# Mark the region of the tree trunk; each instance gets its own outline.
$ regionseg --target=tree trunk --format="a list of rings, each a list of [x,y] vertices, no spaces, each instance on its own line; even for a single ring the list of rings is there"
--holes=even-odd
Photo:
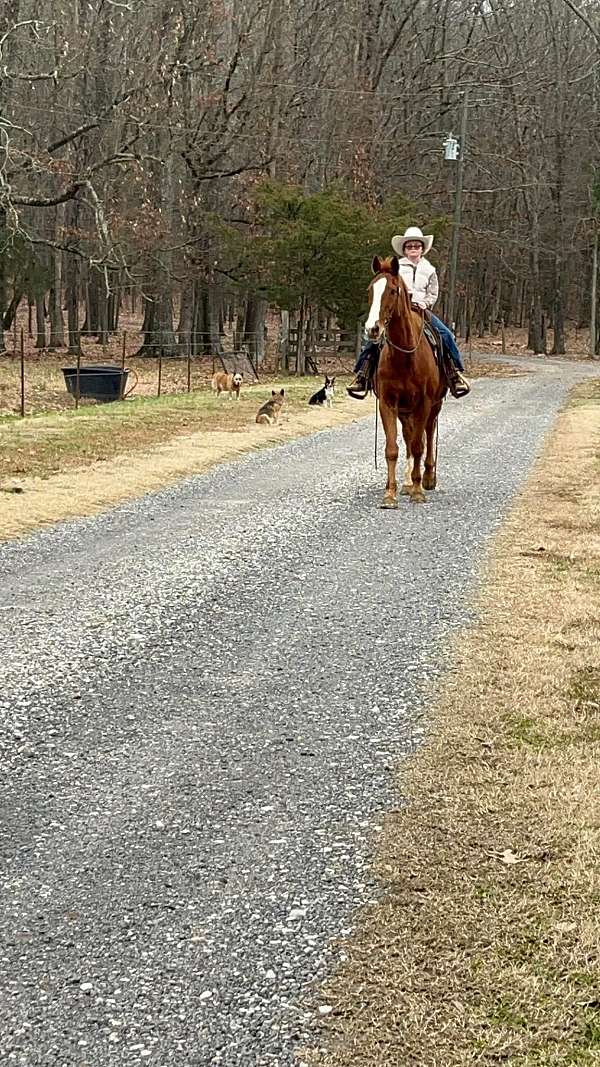
[[[208,310],[208,297],[206,287],[203,283],[197,282],[195,289],[195,308],[193,324],[193,341],[195,354],[202,356],[210,355],[209,331]]]
[[[247,302],[244,332],[244,343],[247,347],[253,364],[258,368],[264,357],[264,320],[266,308],[266,304],[264,300],[254,295],[250,295]]]
[[[194,307],[194,294],[193,285],[188,282],[183,285],[180,297],[179,322],[177,328],[178,341],[182,357],[192,353],[191,341],[193,323]]]
[[[110,333],[113,334],[119,329],[119,322],[122,294],[121,278],[117,272],[111,272],[110,276],[111,280],[111,290],[108,299],[108,328]]]
[[[46,325],[45,318],[44,295],[43,293],[36,296],[35,302],[36,316],[36,336],[35,349],[46,349]]]
[[[525,280],[523,280],[520,292],[520,299],[518,317],[518,328],[523,328],[525,317],[525,312],[527,293],[527,284]]]
[[[532,225],[530,260],[530,268],[532,291],[532,300],[529,323],[528,347],[536,353],[546,354],[546,342],[541,287],[539,241],[539,215],[536,203],[531,213]]]
[[[560,260],[560,255],[558,252],[555,257],[555,263],[553,321],[554,331],[552,353],[554,355],[560,355],[565,354],[566,349],[564,323],[564,312],[562,290],[563,283],[562,274],[562,266]]]
[[[20,302],[23,296],[23,292],[19,290],[20,291],[14,293],[3,315],[3,325],[5,330],[9,330],[12,328]]]
[[[281,367],[285,374],[289,373],[289,341],[290,319],[289,312],[284,309],[281,313],[280,345],[281,359]]]
[[[72,262],[67,269],[67,282],[66,289],[67,311],[68,345],[68,350],[70,354],[78,354],[81,350],[79,324],[78,291],[77,286],[77,268]]]
[[[234,328],[234,335],[233,339],[234,343],[234,348],[237,352],[241,349],[244,338],[244,332],[246,316],[246,305],[245,301],[240,301],[237,306]]]
[[[490,325],[490,331],[493,336],[497,336],[500,324],[501,290],[501,285],[499,280],[498,280],[492,301],[492,305]]]
[[[208,339],[210,352],[216,354],[220,352],[221,348],[221,303],[220,296],[213,282],[209,282],[207,297],[208,325],[209,334]]]
[[[106,289],[106,278],[100,276],[97,288],[97,312],[98,316],[97,333],[97,337],[98,343],[104,347],[108,345],[109,338],[108,319],[108,295]]]
[[[173,305],[170,290],[163,290],[150,300],[146,309],[148,313],[148,321],[144,323],[144,339],[137,355],[157,358],[160,352],[165,356],[174,357],[180,355],[173,327]]]
[[[61,275],[61,254],[57,251],[51,251],[52,271],[52,283],[49,294],[49,308],[50,332],[49,349],[52,351],[65,346],[64,325],[61,303],[62,280]]]
[[[304,376],[306,372],[306,354],[305,343],[306,321],[306,307],[304,298],[302,298],[298,323],[298,342],[296,368],[296,374],[299,376]]]
[[[69,354],[77,355],[81,351],[79,317],[79,298],[81,267],[79,257],[72,253],[67,253],[66,259],[65,280],[68,338],[68,350]],[[79,206],[76,200],[68,204],[65,214],[65,222],[71,234],[77,234],[79,219]]]
[[[143,320],[140,331],[143,335],[150,330],[153,313],[153,301],[145,296],[144,299],[144,309]]]
[[[82,336],[89,336],[98,335],[100,331],[100,302],[101,296],[100,291],[101,279],[98,271],[90,266],[87,271],[87,279],[84,285],[86,313],[84,323],[81,329]]]
[[[3,324],[6,299],[6,258],[3,253],[0,253],[0,353],[5,353],[4,322]],[[0,249],[6,248],[6,215],[4,211],[0,211]]]

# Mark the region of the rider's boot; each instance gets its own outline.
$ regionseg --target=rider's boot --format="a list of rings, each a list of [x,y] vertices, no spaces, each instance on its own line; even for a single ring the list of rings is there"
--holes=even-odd
[[[467,395],[471,390],[470,383],[461,371],[456,366],[449,358],[447,361],[447,370],[448,386],[453,397],[460,398]]]
[[[365,399],[369,391],[369,382],[365,370],[361,370],[356,375],[354,379],[347,388],[347,393],[352,397],[360,400]]]

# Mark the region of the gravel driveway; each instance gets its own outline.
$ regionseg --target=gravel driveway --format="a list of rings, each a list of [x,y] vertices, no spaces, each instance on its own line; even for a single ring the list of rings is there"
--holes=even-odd
[[[397,805],[392,768],[422,734],[423,687],[443,669],[446,640],[470,618],[469,604],[485,545],[527,473],[566,390],[585,370],[557,365],[526,377],[479,381],[470,399],[446,404],[440,434],[440,490],[425,507],[403,500],[397,513],[377,510],[385,474],[372,468],[372,421],[322,434],[236,462],[100,517],[74,522],[0,548],[0,711],[2,908],[0,922],[0,1059],[11,1064],[76,1067],[124,1064],[291,1064],[327,1006],[319,998],[318,981],[336,961],[332,939],[349,928],[356,908],[375,892],[367,869],[369,845],[379,814]]]

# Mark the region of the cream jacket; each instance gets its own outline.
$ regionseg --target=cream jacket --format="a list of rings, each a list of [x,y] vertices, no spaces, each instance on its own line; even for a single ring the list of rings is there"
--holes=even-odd
[[[436,269],[425,257],[421,258],[418,264],[414,265],[406,256],[399,260],[400,274],[411,295],[413,303],[429,309],[433,308],[438,298],[439,292],[439,284]]]

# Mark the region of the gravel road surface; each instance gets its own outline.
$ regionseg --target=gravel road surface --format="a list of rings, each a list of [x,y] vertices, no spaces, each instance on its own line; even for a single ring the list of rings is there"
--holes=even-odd
[[[582,369],[557,365],[524,377],[479,381],[470,399],[446,404],[440,434],[440,490],[421,508],[403,500],[397,513],[378,510],[385,475],[372,469],[373,421],[327,432],[240,460],[94,519],[76,521],[0,548],[0,713],[2,902],[0,916],[0,1059],[10,1064],[75,1067],[135,1064],[226,1065],[292,1064],[325,1011],[318,983],[337,959],[333,939],[349,930],[358,906],[376,892],[368,871],[369,848],[379,815],[402,801],[395,792],[393,766],[422,736],[423,686],[444,669],[447,639],[472,617],[469,605],[485,546],[528,472],[555,413]]]

